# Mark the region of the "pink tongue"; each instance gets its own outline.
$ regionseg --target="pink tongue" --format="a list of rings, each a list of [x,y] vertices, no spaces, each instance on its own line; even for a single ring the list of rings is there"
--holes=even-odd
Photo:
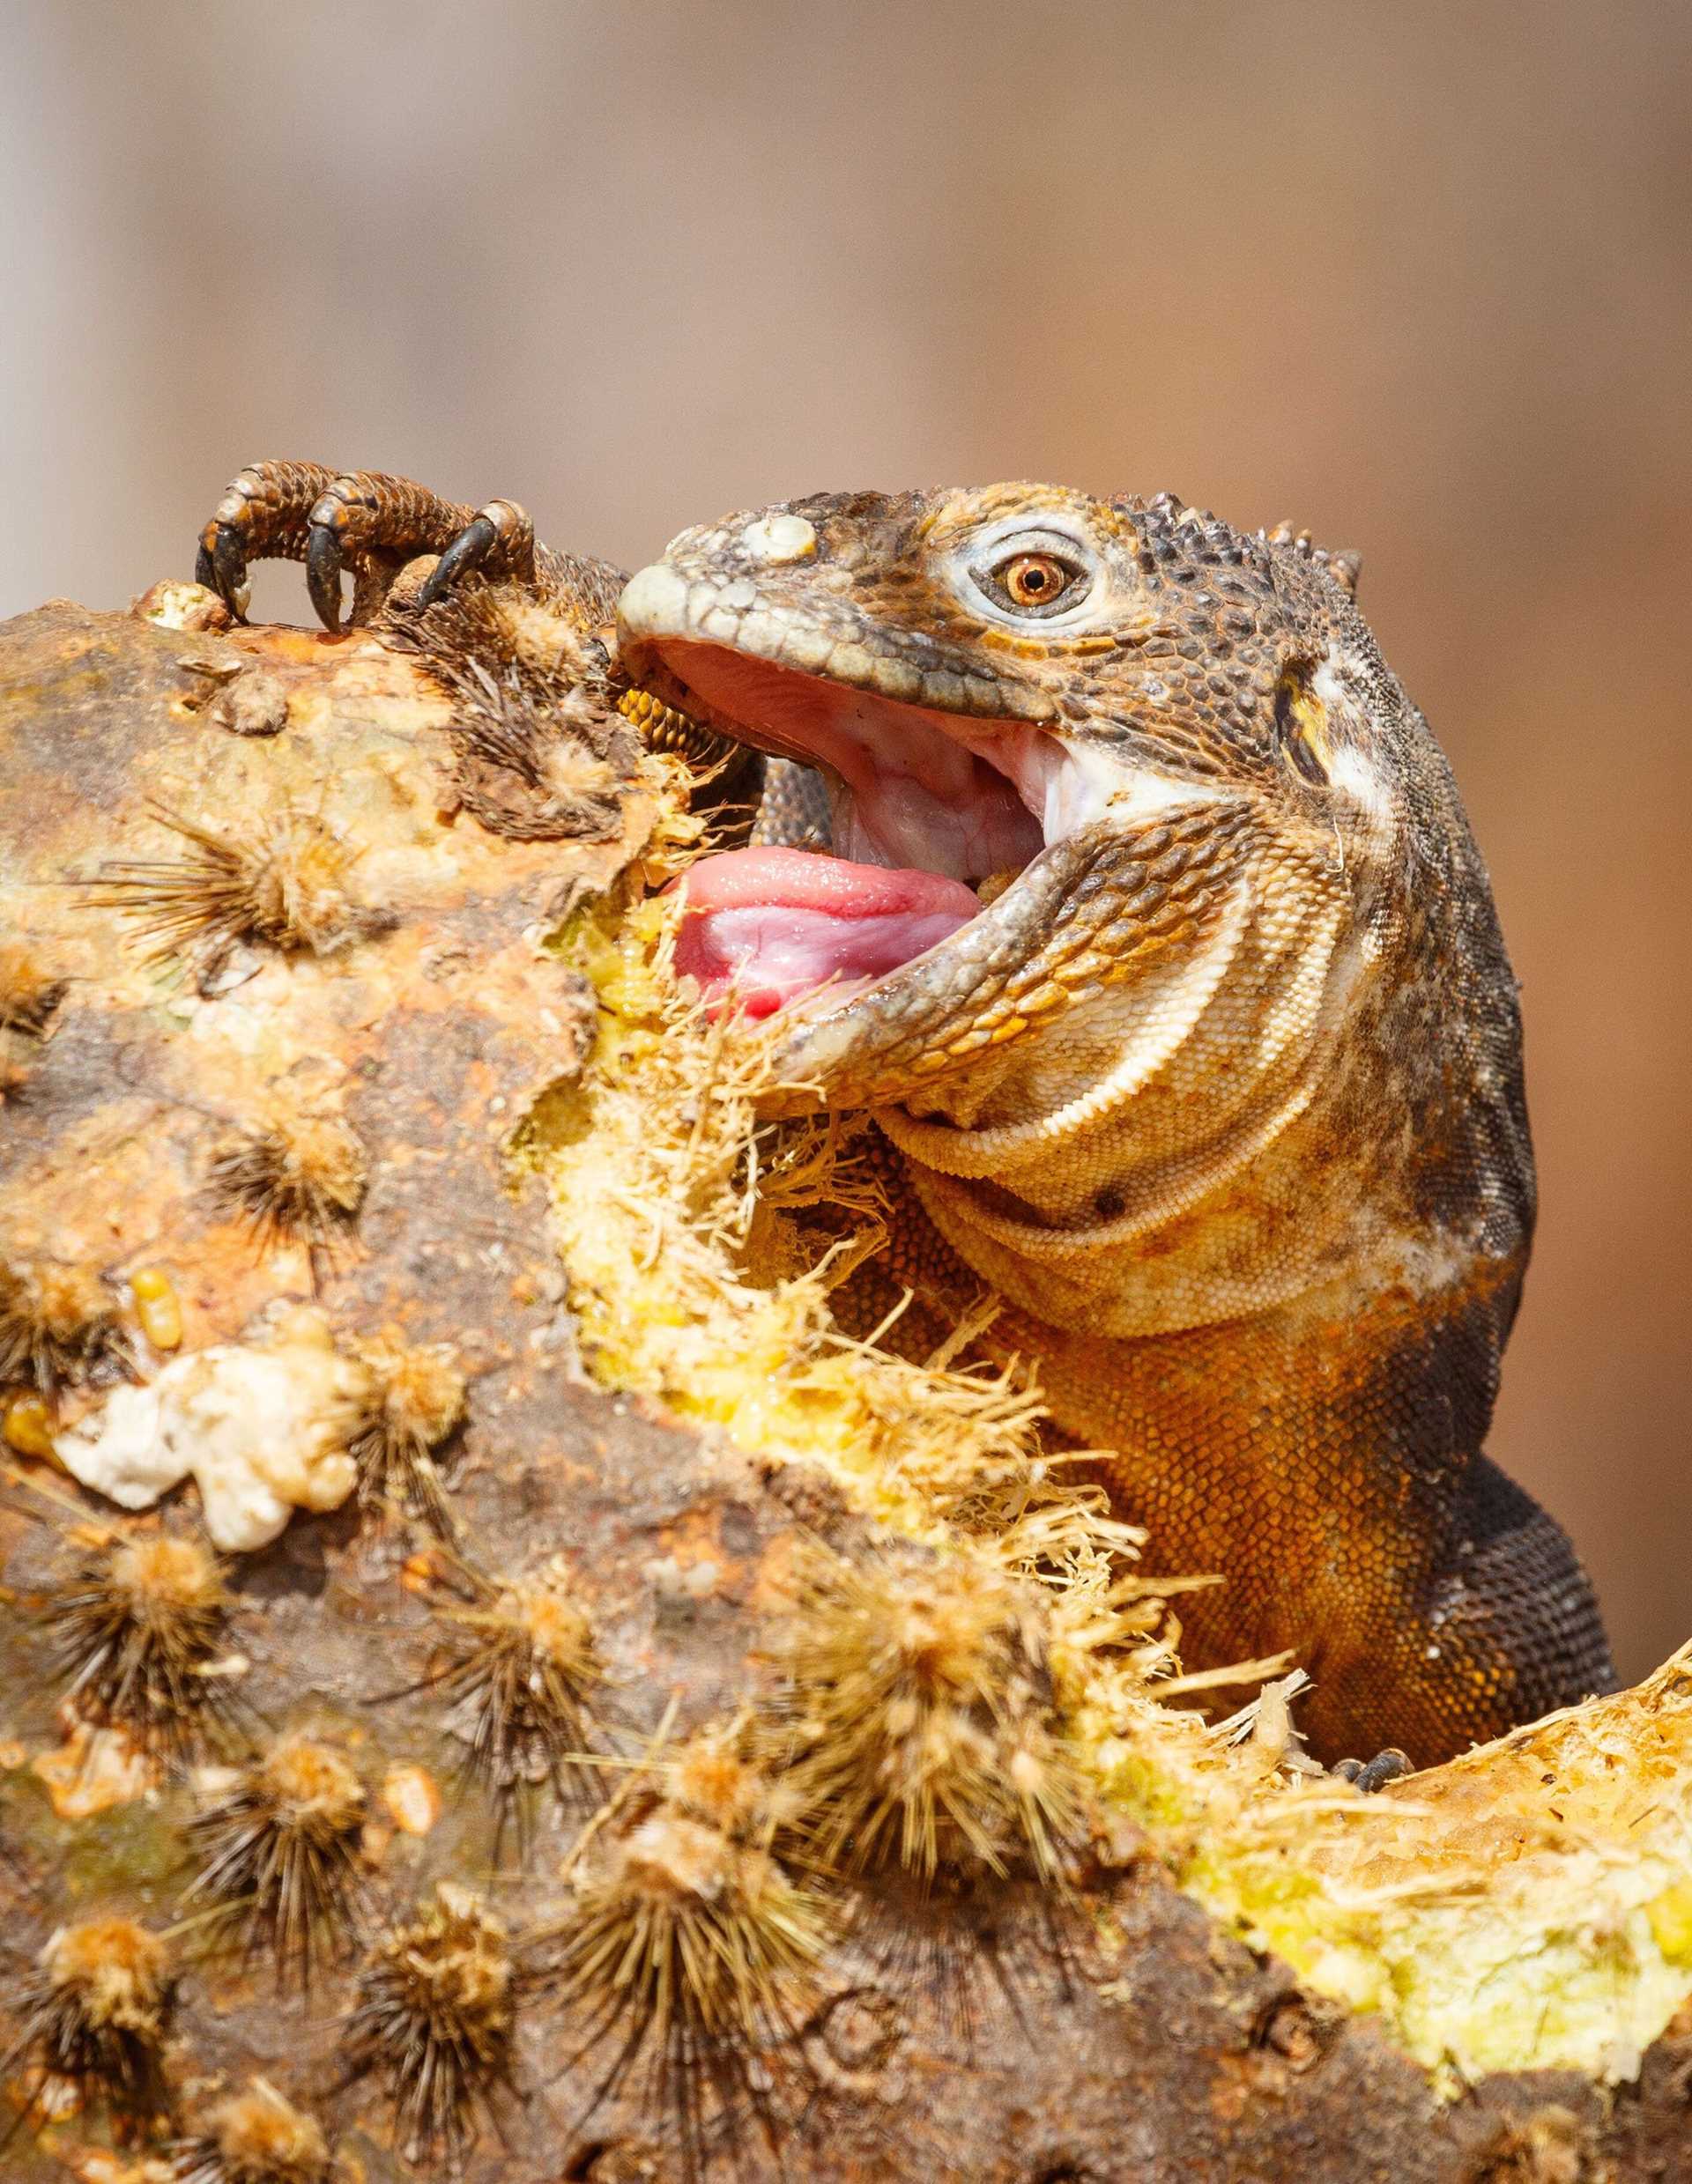
[[[677,941],[676,968],[698,980],[709,1003],[721,1003],[731,988],[748,1015],[762,1018],[834,978],[877,978],[919,955],[967,923],[981,908],[976,894],[960,882],[926,871],[858,864],[811,852],[769,848],[746,849],[701,860],[679,882],[686,909]]]

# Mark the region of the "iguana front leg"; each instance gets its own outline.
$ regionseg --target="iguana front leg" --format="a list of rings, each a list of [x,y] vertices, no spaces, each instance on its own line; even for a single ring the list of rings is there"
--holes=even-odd
[[[352,607],[347,626],[361,626],[375,619],[401,568],[421,554],[440,556],[418,602],[427,605],[466,569],[532,582],[539,560],[555,559],[537,547],[531,522],[518,503],[495,499],[479,509],[451,502],[410,479],[366,470],[338,474],[323,465],[305,462],[271,461],[248,466],[234,478],[201,533],[197,580],[219,594],[237,617],[244,617],[249,597],[248,570],[255,560],[271,558],[304,561],[313,607],[331,633],[342,628],[342,572],[353,575]]]
[[[738,744],[713,734],[623,677],[615,653],[614,611],[625,574],[608,562],[546,548],[519,503],[496,499],[478,509],[449,501],[414,481],[378,472],[337,473],[319,463],[271,460],[239,472],[201,531],[196,575],[240,618],[247,610],[249,565],[265,557],[304,561],[314,608],[330,633],[341,632],[341,574],[354,579],[349,629],[386,620],[389,638],[405,645],[461,703],[460,729],[479,767],[491,766],[498,796],[477,770],[459,783],[472,810],[497,829],[546,832],[560,822],[559,801],[546,786],[550,753],[576,733],[563,715],[571,702],[605,720],[618,714],[649,750],[681,757],[694,777],[694,796],[728,840],[743,832],[757,803],[761,762]],[[449,602],[466,577],[523,594],[539,611],[479,611],[470,600],[456,613]],[[400,574],[426,556],[434,565],[395,593]]]

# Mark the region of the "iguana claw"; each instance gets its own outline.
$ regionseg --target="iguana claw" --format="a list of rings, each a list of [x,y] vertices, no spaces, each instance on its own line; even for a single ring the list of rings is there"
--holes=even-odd
[[[1332,1770],[1333,1773],[1350,1782],[1363,1795],[1374,1794],[1392,1781],[1414,1772],[1414,1765],[1406,1752],[1397,1747],[1387,1747],[1366,1763],[1354,1758],[1339,1760]]]
[[[249,597],[248,568],[257,559],[279,558],[305,562],[308,593],[318,618],[331,633],[367,624],[379,613],[401,568],[419,556],[438,553],[442,559],[425,586],[419,604],[439,599],[464,571],[474,568],[529,582],[537,577],[537,551],[532,525],[518,503],[494,500],[479,510],[449,502],[407,478],[366,471],[339,474],[315,463],[267,461],[238,473],[202,531],[197,559],[197,579],[218,593],[238,618],[244,618]],[[353,579],[352,610],[343,621],[342,574]]]

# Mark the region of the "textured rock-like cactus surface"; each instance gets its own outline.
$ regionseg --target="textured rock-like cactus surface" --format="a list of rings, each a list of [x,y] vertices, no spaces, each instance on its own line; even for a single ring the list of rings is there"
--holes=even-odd
[[[802,1210],[823,1198],[867,1234],[850,1129],[756,1125],[756,1062],[701,1018],[667,975],[664,886],[701,835],[682,759],[640,748],[641,703],[600,676],[546,711],[572,643],[555,605],[487,592],[434,641],[402,620],[340,638],[239,626],[194,586],[160,585],[126,616],[56,603],[0,628],[0,2126],[6,2176],[288,2184],[456,2175],[542,2184],[730,2173],[811,2178],[1559,2180],[1692,2177],[1692,1663],[1370,1798],[1302,1767],[1286,1682],[1223,1729],[1182,1707],[1239,1706],[1179,1676],[1178,1608],[1134,1579],[1133,1536],[1039,1461],[1037,1391],[943,1357],[923,1367],[841,1340]]]

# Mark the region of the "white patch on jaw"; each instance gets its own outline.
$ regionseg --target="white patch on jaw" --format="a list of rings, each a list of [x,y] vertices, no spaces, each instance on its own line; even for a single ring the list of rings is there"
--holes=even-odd
[[[1327,768],[1330,782],[1378,825],[1391,821],[1392,803],[1387,780],[1378,766],[1356,745],[1343,741],[1330,729],[1329,740],[1332,754]],[[1330,648],[1311,679],[1310,689],[1325,710],[1331,722],[1342,721],[1354,708],[1342,670],[1342,657],[1337,648]]]
[[[1363,810],[1373,821],[1384,822],[1391,817],[1391,799],[1383,777],[1374,764],[1354,747],[1341,745],[1335,747],[1328,771],[1332,785]]]
[[[1141,766],[1125,765],[1095,744],[1069,743],[1058,736],[1015,724],[991,727],[961,717],[951,723],[952,737],[965,749],[975,751],[1011,781],[1026,810],[1039,821],[1046,847],[1102,818],[1136,825],[1198,804],[1224,800],[1233,792],[1219,783],[1182,778]]]
[[[1341,671],[1342,657],[1338,648],[1331,646],[1311,677],[1310,687],[1324,706],[1331,710],[1344,710],[1347,704],[1347,692]]]
[[[810,521],[789,513],[778,513],[756,519],[746,526],[742,535],[742,544],[748,554],[766,565],[776,566],[803,560],[815,555],[818,534]]]

